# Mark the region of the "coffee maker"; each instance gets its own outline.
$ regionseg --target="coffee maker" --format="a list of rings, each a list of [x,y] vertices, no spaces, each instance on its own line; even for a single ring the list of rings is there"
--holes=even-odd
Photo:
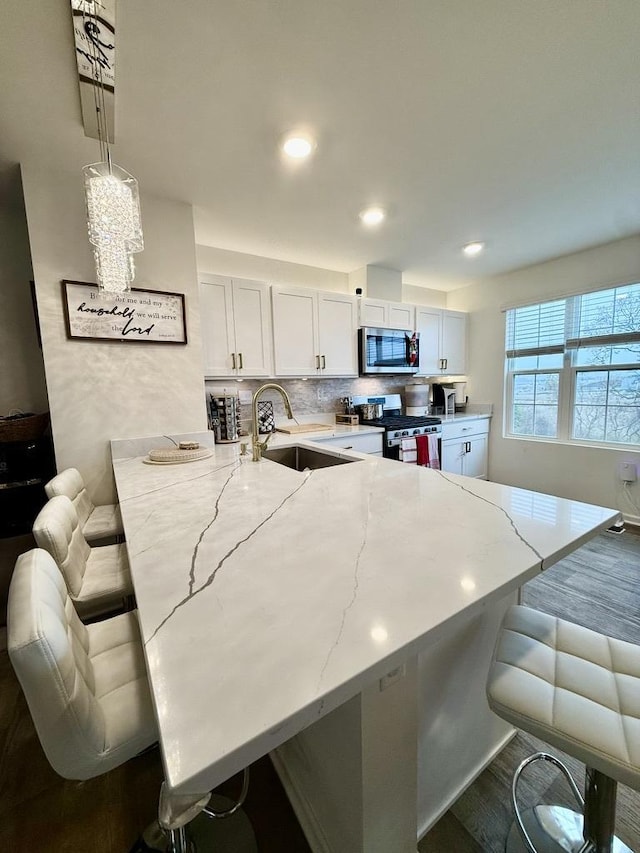
[[[433,414],[446,416],[455,414],[455,404],[456,390],[452,384],[432,383],[432,400]]]

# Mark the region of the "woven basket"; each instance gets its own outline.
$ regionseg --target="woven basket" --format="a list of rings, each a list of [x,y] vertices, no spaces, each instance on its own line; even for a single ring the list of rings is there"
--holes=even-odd
[[[44,434],[49,425],[50,417],[48,412],[40,414],[26,414],[20,417],[0,417],[0,442],[2,443],[30,441],[40,437]]]
[[[176,462],[186,462],[206,458],[212,455],[210,448],[186,449],[177,448],[169,448],[153,449],[149,451],[149,460],[156,462],[163,462],[167,463]]]

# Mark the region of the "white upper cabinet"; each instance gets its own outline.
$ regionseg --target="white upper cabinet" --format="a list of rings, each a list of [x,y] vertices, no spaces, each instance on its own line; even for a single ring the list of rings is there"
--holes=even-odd
[[[442,315],[441,340],[440,351],[444,364],[441,371],[450,375],[466,374],[467,369],[467,314],[462,312],[443,310]]]
[[[311,290],[272,286],[272,300],[274,343],[274,363],[276,376],[295,376],[316,375],[319,368],[319,350],[317,334],[317,297],[315,292]]]
[[[458,375],[465,374],[467,369],[466,361],[467,313],[420,306],[416,306],[416,329],[420,334],[420,367],[418,375],[434,376],[441,375]]]
[[[272,286],[272,300],[275,366],[275,376],[358,376],[356,337],[357,325],[356,298],[348,294],[323,292],[298,288]]]
[[[262,377],[272,375],[272,341],[269,306],[269,287],[266,283],[213,275],[202,275],[200,282],[200,300],[205,377],[224,377],[231,376]]]
[[[435,375],[441,372],[440,367],[440,347],[441,309],[416,306],[416,329],[419,333],[419,368],[418,375]]]
[[[355,296],[340,293],[318,292],[318,322],[320,365],[320,373],[324,376],[358,376],[357,345],[357,308]]]
[[[407,303],[398,303],[359,297],[359,317],[358,322],[359,326],[400,329],[413,331],[415,327],[415,306]]]

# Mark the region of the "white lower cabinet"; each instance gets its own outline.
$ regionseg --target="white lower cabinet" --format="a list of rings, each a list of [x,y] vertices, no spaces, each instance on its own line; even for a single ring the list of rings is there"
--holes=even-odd
[[[358,452],[381,456],[383,455],[382,437],[383,433],[369,434],[361,435],[348,435],[323,439],[312,439],[319,443],[341,449],[354,450]]]
[[[275,368],[275,376],[358,376],[356,339],[357,309],[355,297],[348,294],[316,291],[308,289],[273,286],[272,292]]]
[[[475,478],[487,479],[488,470],[488,444],[489,418],[481,418],[448,423],[443,421],[442,427],[441,450],[441,470]]]

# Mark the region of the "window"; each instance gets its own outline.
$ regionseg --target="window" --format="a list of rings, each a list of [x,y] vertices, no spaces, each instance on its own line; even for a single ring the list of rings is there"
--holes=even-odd
[[[640,283],[623,286],[508,310],[506,318],[506,390],[507,434],[511,436],[614,445],[640,445]]]

